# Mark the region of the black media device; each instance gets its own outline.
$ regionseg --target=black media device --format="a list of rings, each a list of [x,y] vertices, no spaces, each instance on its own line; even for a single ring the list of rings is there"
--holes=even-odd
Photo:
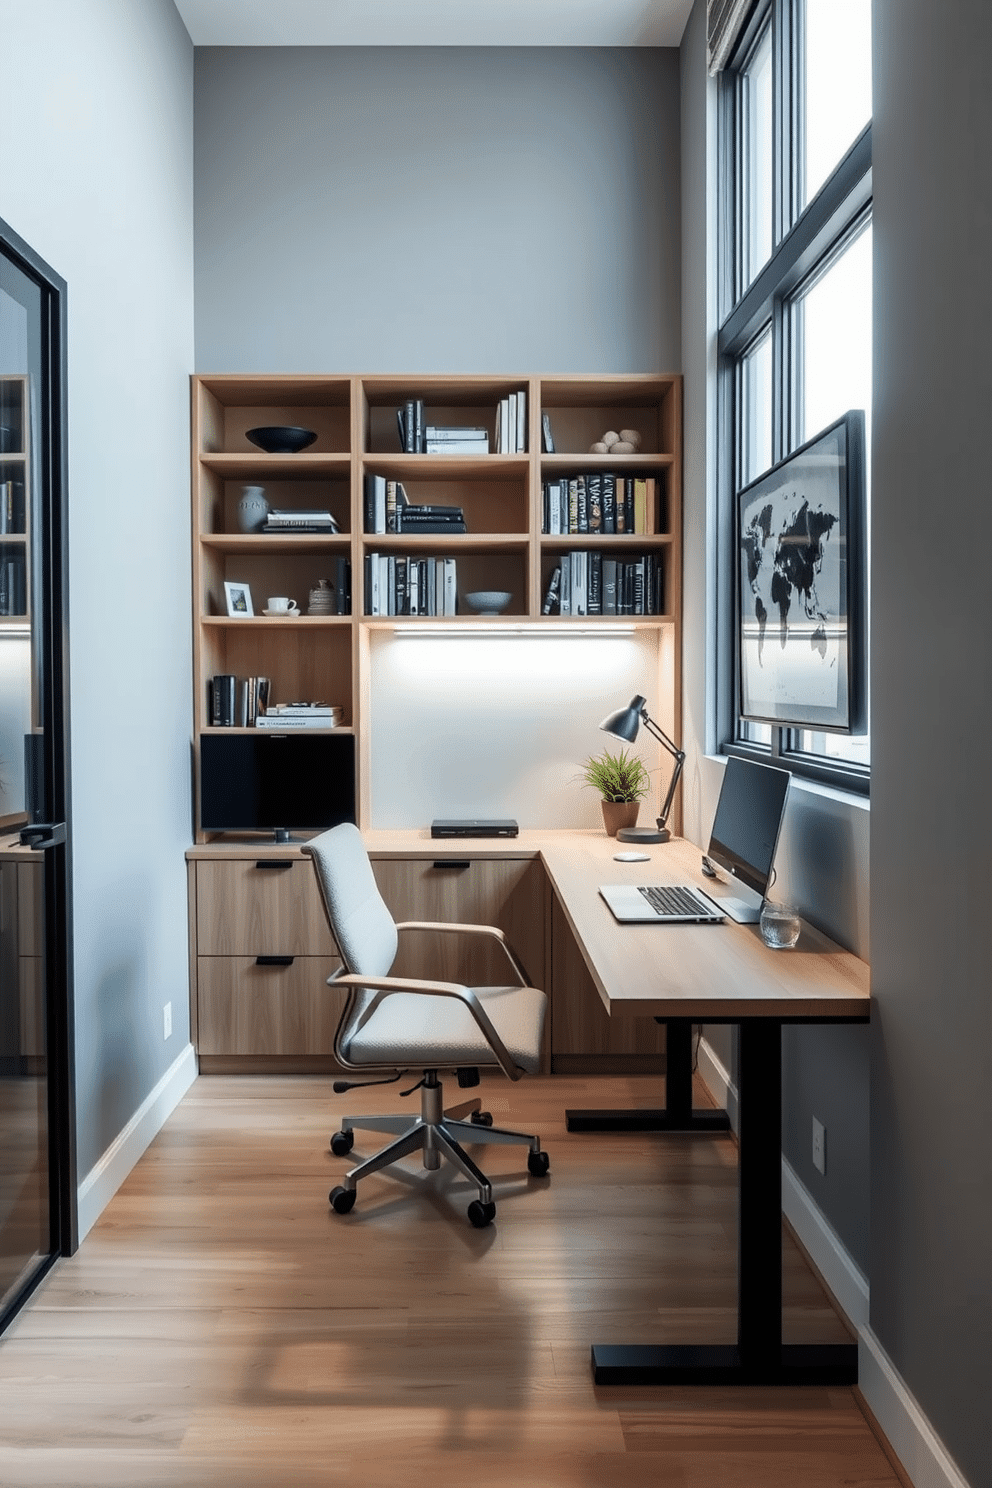
[[[769,884],[791,779],[788,771],[732,756],[727,763],[706,857],[764,898]]]
[[[316,831],[355,820],[355,785],[354,736],[350,734],[320,733],[309,734],[231,733],[220,730],[200,735],[200,829],[212,832],[272,832],[277,842],[289,842],[291,831]]]
[[[431,825],[431,838],[476,838],[517,837],[519,829],[517,822],[511,819],[435,819]]]

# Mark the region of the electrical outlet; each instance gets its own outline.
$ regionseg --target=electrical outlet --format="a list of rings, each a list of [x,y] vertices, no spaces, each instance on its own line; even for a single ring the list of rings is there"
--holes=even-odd
[[[163,1011],[163,1034],[164,1040],[168,1040],[171,1036],[172,1032],[172,1007],[171,1001],[164,1004]]]
[[[814,1167],[821,1173],[825,1175],[826,1156],[826,1128],[817,1118],[813,1117],[812,1122],[812,1159]]]

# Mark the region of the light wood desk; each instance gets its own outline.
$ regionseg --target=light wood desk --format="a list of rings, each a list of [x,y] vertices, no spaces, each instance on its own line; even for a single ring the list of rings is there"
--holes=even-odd
[[[616,845],[593,833],[564,835],[541,850],[549,878],[608,1012],[651,1014],[687,1029],[695,1022],[738,1024],[739,1194],[738,1342],[735,1346],[592,1346],[593,1372],[598,1384],[836,1384],[857,1382],[857,1350],[855,1345],[787,1346],[782,1344],[781,1147],[781,1026],[788,1022],[864,1022],[870,1017],[869,967],[805,923],[797,948],[786,952],[766,949],[756,925],[620,925],[597,892],[600,883],[696,883],[717,898],[722,885],[702,877],[699,849],[681,840],[652,847],[650,863],[623,864],[612,861]]]

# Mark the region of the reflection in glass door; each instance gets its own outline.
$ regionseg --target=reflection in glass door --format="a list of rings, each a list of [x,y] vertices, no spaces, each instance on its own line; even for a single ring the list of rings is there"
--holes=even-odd
[[[57,1256],[74,1248],[74,1175],[71,1085],[66,818],[66,681],[63,651],[65,588],[64,517],[64,285],[0,222],[0,1327],[14,1312]]]

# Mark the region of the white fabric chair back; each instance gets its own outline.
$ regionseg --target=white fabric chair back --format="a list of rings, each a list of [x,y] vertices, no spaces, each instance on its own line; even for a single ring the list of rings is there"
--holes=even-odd
[[[348,972],[376,977],[388,975],[397,952],[398,936],[394,921],[380,894],[360,832],[354,824],[344,823],[323,833],[305,845],[302,851],[313,857],[330,924]]]

